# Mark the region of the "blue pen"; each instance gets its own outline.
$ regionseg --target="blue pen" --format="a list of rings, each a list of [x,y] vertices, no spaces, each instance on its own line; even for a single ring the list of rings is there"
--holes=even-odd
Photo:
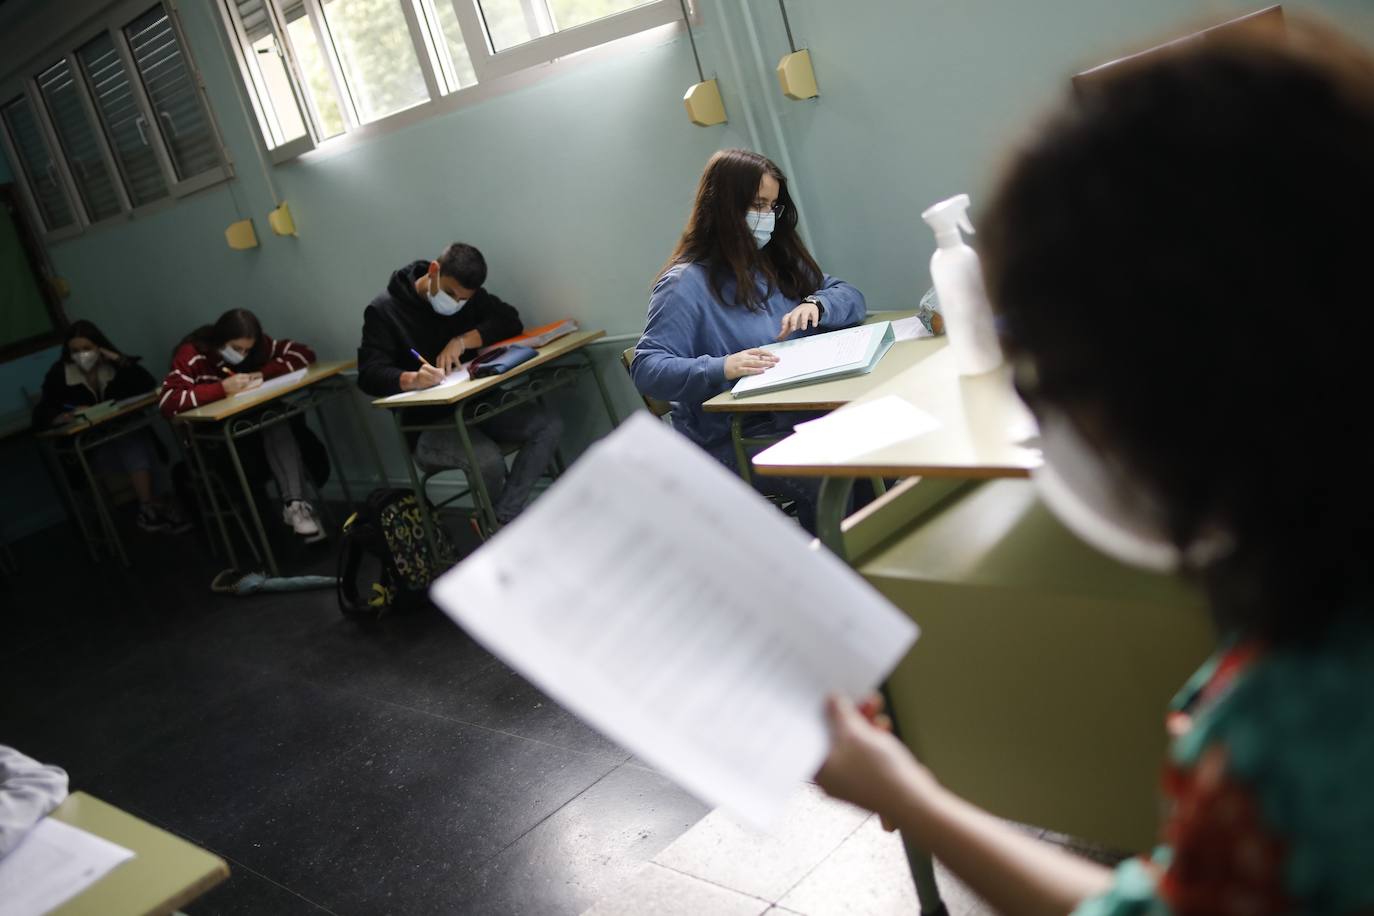
[[[422,365],[428,365],[427,361],[413,348],[411,348],[410,351]]]

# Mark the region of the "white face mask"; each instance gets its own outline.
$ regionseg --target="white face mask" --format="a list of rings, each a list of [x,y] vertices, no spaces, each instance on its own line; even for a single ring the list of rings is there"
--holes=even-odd
[[[1040,420],[1040,444],[1044,465],[1032,474],[1032,479],[1043,502],[1063,524],[1091,546],[1124,563],[1159,572],[1172,572],[1180,566],[1182,553],[1165,535],[1148,498],[1131,499],[1122,479],[1083,439],[1071,422],[1063,415],[1051,414]]]
[[[429,300],[432,308],[439,315],[447,317],[455,314],[467,303],[467,299],[456,299],[442,289],[430,295]]]
[[[93,369],[100,359],[100,355],[98,351],[94,350],[87,350],[85,351],[75,352],[71,354],[73,362],[84,372],[88,373]]]
[[[746,223],[755,237],[757,246],[761,249],[770,242],[776,223],[776,216],[771,210],[762,212],[750,210],[746,217]]]
[[[227,344],[218,352],[222,359],[229,365],[238,365],[246,358],[246,354],[241,353]]]

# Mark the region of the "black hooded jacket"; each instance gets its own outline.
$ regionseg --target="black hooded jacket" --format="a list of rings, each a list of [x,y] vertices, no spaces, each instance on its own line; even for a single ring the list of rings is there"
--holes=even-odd
[[[403,372],[419,370],[420,364],[410,350],[418,351],[431,364],[453,338],[475,329],[485,345],[519,335],[524,328],[516,308],[479,288],[455,315],[444,317],[435,312],[425,297],[416,291],[415,282],[428,271],[429,261],[415,261],[393,273],[384,293],[379,295],[366,307],[361,341],[358,351],[358,384],[362,391],[374,397],[389,396],[401,392],[400,377]]]

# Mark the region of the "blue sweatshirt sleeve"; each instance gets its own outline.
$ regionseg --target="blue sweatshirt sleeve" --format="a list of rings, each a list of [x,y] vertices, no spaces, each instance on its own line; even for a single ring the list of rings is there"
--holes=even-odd
[[[865,298],[859,290],[847,282],[828,275],[823,275],[822,285],[813,294],[824,303],[824,312],[819,327],[833,329],[859,325],[865,318],[867,313]]]
[[[704,309],[710,296],[705,287],[683,273],[670,273],[656,285],[650,301],[645,330],[636,347],[630,373],[638,390],[644,395],[666,401],[700,403],[724,390],[727,384],[724,374],[725,357],[697,353],[696,343]]]

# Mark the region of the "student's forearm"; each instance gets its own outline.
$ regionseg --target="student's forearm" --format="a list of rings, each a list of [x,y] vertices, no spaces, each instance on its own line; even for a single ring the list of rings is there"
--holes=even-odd
[[[1067,914],[1086,899],[1104,892],[1112,883],[1112,871],[1019,831],[933,783],[903,796],[886,815],[910,840],[931,853],[998,912],[1008,914]]]

